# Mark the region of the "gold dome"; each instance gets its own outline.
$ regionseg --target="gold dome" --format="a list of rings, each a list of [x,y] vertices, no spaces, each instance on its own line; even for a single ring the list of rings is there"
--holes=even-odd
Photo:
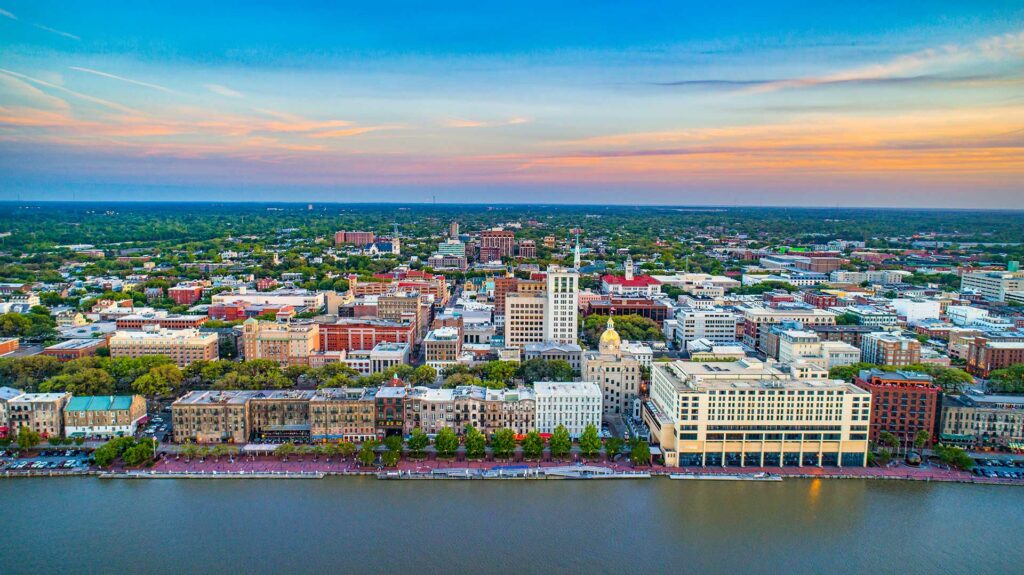
[[[603,354],[617,354],[621,352],[621,339],[614,327],[614,322],[610,316],[607,323],[606,329],[602,334],[599,340],[599,352]]]

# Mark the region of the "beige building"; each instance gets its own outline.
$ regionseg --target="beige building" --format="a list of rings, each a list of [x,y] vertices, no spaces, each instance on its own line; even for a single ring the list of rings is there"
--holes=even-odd
[[[884,332],[874,332],[863,335],[861,342],[862,357],[863,361],[879,365],[900,367],[920,363],[921,359],[921,344],[918,340]]]
[[[377,438],[375,416],[375,400],[376,388],[323,388],[317,390],[310,401],[310,432],[312,441],[343,441],[359,442]]]
[[[17,430],[11,428],[10,421],[10,413],[9,404],[10,400],[23,394],[22,390],[9,387],[0,387],[0,437],[11,437]]]
[[[463,339],[459,329],[451,326],[437,328],[429,332],[423,342],[424,355],[426,364],[439,371],[458,362],[462,354],[462,347]]]
[[[377,316],[381,319],[389,321],[400,322],[408,321],[417,326],[416,333],[418,338],[423,336],[428,325],[427,319],[429,312],[425,310],[419,292],[397,292],[391,294],[379,296],[377,300]]]
[[[172,403],[172,421],[174,441],[180,443],[189,440],[199,443],[217,443],[222,442],[245,443],[248,438],[246,419],[246,402],[256,392],[250,391],[192,391]]]
[[[246,403],[246,420],[248,439],[262,439],[291,440],[303,442],[309,440],[311,432],[310,415],[310,402],[315,395],[315,390],[265,390],[252,392]]]
[[[508,293],[505,298],[505,318],[504,331],[506,347],[521,349],[525,345],[531,343],[540,343],[545,341],[545,326],[547,299],[544,292],[524,293]]]
[[[581,370],[582,380],[597,383],[601,389],[603,400],[603,415],[639,416],[634,410],[639,393],[642,374],[640,361],[631,354],[623,352],[621,339],[614,327],[613,318],[609,317],[606,329],[600,338],[598,351],[584,353]]]
[[[164,355],[170,357],[173,362],[181,368],[196,360],[214,360],[218,358],[218,335],[214,333],[201,333],[196,329],[171,330],[167,329],[149,329],[141,331],[116,331],[109,341],[110,357],[138,357],[146,355]]]
[[[864,466],[866,462],[871,393],[852,384],[835,380],[799,380],[747,368],[717,371],[710,365],[698,370],[687,370],[686,362],[656,363],[652,370],[651,398],[644,406],[643,417],[650,429],[652,443],[660,444],[667,466],[730,466],[743,467],[814,466]]]
[[[141,419],[147,415],[147,404],[145,398],[139,394],[130,396],[76,396],[71,398],[64,408],[64,432],[66,437],[83,437],[88,438],[101,437],[108,438],[118,436],[133,437]]]
[[[15,437],[21,427],[26,427],[46,438],[51,437],[63,437],[64,431],[63,409],[71,397],[71,393],[25,393],[12,398],[7,401],[8,416],[11,437]]]
[[[799,322],[806,326],[835,325],[836,313],[816,308],[773,308],[758,306],[754,306],[743,309],[743,343],[755,349],[764,350],[766,345],[764,340],[773,325],[789,321]]]
[[[243,323],[243,342],[244,356],[247,360],[258,359],[268,359],[278,362],[281,366],[298,365],[308,365],[310,356],[318,352],[320,348],[318,324],[312,323],[281,323],[262,321],[251,318]]]
[[[536,428],[536,398],[532,388],[524,387],[519,387],[515,389],[496,390],[490,389],[486,390],[483,405],[483,413],[481,423],[482,431],[489,436],[501,429],[510,429],[518,435],[525,435]]]

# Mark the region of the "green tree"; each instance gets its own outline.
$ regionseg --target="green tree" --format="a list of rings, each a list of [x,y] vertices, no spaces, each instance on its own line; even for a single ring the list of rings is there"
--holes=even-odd
[[[184,374],[175,364],[162,364],[151,368],[144,374],[135,380],[131,386],[136,393],[149,397],[159,397],[172,395],[184,380]]]
[[[401,453],[404,446],[404,442],[402,437],[398,435],[393,435],[385,438],[384,444],[388,450],[395,451]]]
[[[514,432],[510,429],[504,428],[496,431],[492,438],[492,449],[495,457],[501,459],[509,459],[514,453],[516,445]]]
[[[454,373],[447,377],[442,387],[447,388],[453,388],[461,386],[479,386],[483,384],[482,380],[478,377],[474,375],[466,373]]]
[[[60,392],[65,391],[77,395],[89,396],[94,395],[113,395],[115,391],[115,382],[112,376],[104,370],[96,368],[83,368],[61,374],[42,383],[39,388],[41,392]]]
[[[467,426],[465,432],[466,457],[472,459],[481,459],[485,456],[486,450],[486,437],[478,430],[472,426]]]
[[[852,364],[834,367],[829,370],[829,377],[833,379],[840,379],[846,381],[851,381],[858,376],[859,372],[863,370],[869,370],[878,366],[874,364],[865,362],[858,362]]]
[[[922,429],[917,432],[914,437],[913,442],[915,449],[921,450],[927,445],[931,437],[931,432]]]
[[[39,444],[41,437],[39,433],[26,426],[21,426],[18,431],[16,442],[20,450],[27,450],[32,448]]]
[[[125,450],[122,457],[126,465],[135,467],[149,463],[154,458],[154,447],[151,441],[144,439],[135,445]]]
[[[438,456],[446,458],[453,457],[458,448],[458,439],[452,428],[446,427],[440,430],[437,434],[434,441]]]
[[[413,457],[423,457],[425,449],[429,444],[429,439],[426,433],[421,428],[415,428],[410,435],[408,442],[407,442],[410,453]]]
[[[564,425],[559,425],[554,431],[549,441],[549,449],[552,457],[557,458],[564,458],[570,453],[572,445],[571,438],[568,431]]]
[[[376,459],[376,454],[375,449],[378,444],[377,440],[368,440],[363,442],[358,453],[357,458],[358,461],[361,466],[366,467],[372,466]]]
[[[526,383],[531,384],[537,381],[570,381],[575,377],[575,372],[570,364],[564,360],[545,360],[541,358],[533,358],[522,363],[519,370],[519,375]]]
[[[649,445],[647,441],[639,440],[635,440],[631,443],[630,460],[633,465],[649,465],[651,460],[651,454]]]
[[[429,365],[421,365],[413,371],[410,377],[410,382],[414,385],[428,385],[434,382],[437,378],[437,370]]]
[[[515,377],[518,371],[518,366],[516,362],[504,361],[489,361],[480,367],[480,372],[484,380],[501,382],[507,384]]]
[[[399,451],[387,450],[381,455],[381,459],[384,466],[391,467],[396,467],[401,459],[401,455]]]
[[[605,443],[605,452],[608,459],[612,460],[623,451],[623,439],[616,437],[610,437]]]
[[[338,444],[338,453],[340,457],[346,458],[350,457],[356,453],[356,448],[355,444],[349,441],[343,441]]]
[[[1024,393],[1024,364],[1015,364],[1001,369],[993,370],[990,375],[990,381],[988,385],[988,389],[994,392],[1003,393]]]
[[[291,456],[297,453],[297,447],[294,443],[289,441],[278,446],[274,451],[275,455],[283,460],[287,460]]]
[[[601,447],[601,440],[596,426],[592,424],[588,424],[585,429],[579,440],[581,452],[587,457],[592,457],[600,451]]]
[[[543,439],[535,429],[527,433],[523,441],[523,449],[524,457],[535,460],[540,459],[543,453],[544,445]]]
[[[195,458],[196,458],[199,452],[199,447],[190,441],[186,441],[181,447],[179,452],[183,456],[190,461]]]

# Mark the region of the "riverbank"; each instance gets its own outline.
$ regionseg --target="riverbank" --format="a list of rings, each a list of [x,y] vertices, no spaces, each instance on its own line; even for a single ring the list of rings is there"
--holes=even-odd
[[[704,477],[735,476],[746,478],[767,475],[784,478],[829,479],[873,479],[899,481],[916,481],[995,485],[1024,485],[1024,480],[981,477],[966,472],[927,465],[922,467],[898,466],[882,468],[795,467],[773,468],[712,468],[649,466],[635,467],[621,463],[552,461],[507,463],[498,461],[459,461],[439,460],[401,461],[396,468],[362,467],[352,460],[300,459],[283,460],[271,457],[244,457],[236,460],[189,460],[169,458],[161,459],[149,468],[139,469],[113,468],[109,470],[41,471],[5,471],[0,477],[45,477],[94,476],[110,479],[318,479],[331,476],[378,476],[384,479],[454,479],[471,478],[504,479],[601,479],[617,478],[638,479],[675,475]]]

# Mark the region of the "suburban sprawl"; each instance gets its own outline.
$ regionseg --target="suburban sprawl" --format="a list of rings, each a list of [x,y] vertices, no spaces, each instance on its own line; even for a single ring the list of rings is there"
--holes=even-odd
[[[320,477],[330,474],[372,474],[382,478],[640,478],[778,480],[786,476],[853,477],[1024,484],[1024,325],[1023,218],[1012,212],[561,206],[556,207],[296,204],[11,204],[0,218],[0,472],[6,476],[90,474],[106,477]]]

